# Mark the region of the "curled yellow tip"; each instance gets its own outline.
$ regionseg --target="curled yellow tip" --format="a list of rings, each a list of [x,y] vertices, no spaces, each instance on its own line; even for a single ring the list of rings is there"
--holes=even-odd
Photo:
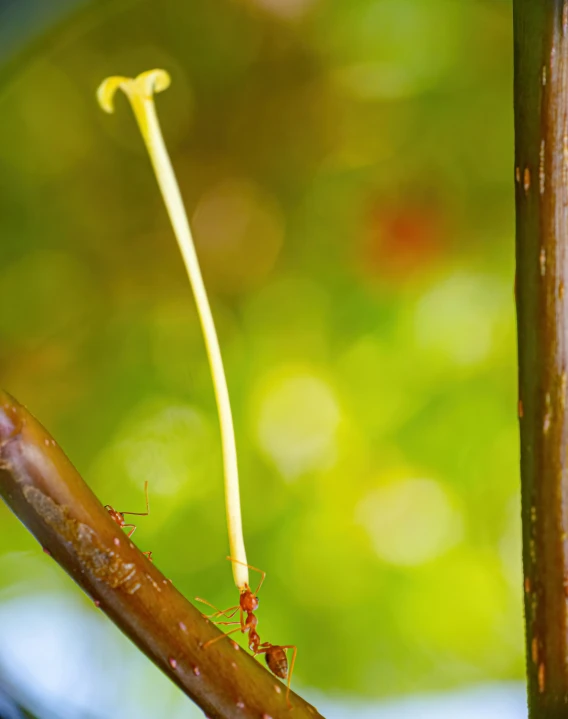
[[[105,79],[99,86],[96,93],[98,102],[101,107],[105,112],[110,113],[114,112],[114,97],[118,89],[122,89],[129,97],[138,96],[148,100],[154,94],[162,91],[168,88],[171,82],[170,76],[164,69],[155,69],[141,73],[135,78],[129,78],[122,76],[111,76]]]
[[[128,82],[132,82],[128,78],[120,76],[111,76],[102,81],[97,90],[96,94],[98,103],[105,112],[109,113],[113,113],[114,109],[114,96],[118,88],[123,88],[124,89]]]
[[[136,78],[135,83],[139,83],[144,89],[144,94],[150,96],[154,93],[162,92],[170,86],[171,80],[169,73],[162,69],[153,69],[155,70],[146,71],[142,73]]]

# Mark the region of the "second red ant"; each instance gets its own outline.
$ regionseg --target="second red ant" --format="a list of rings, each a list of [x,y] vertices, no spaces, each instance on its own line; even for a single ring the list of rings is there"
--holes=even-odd
[[[289,697],[290,691],[290,684],[297,652],[297,647],[293,645],[275,645],[269,642],[261,642],[257,629],[258,619],[254,613],[259,606],[258,593],[266,576],[265,572],[250,565],[244,565],[250,569],[258,572],[262,575],[259,584],[254,593],[247,584],[240,592],[239,604],[226,610],[220,610],[206,600],[196,597],[196,600],[206,604],[216,610],[213,615],[204,615],[209,619],[220,616],[230,619],[240,610],[240,621],[214,621],[213,623],[220,625],[240,625],[225,634],[210,640],[203,645],[204,649],[238,631],[249,634],[248,645],[254,656],[258,654],[264,654],[267,665],[274,675],[283,679],[288,679],[287,684],[286,700],[289,708],[291,708]],[[293,649],[289,673],[286,649]],[[226,557],[230,561],[244,564],[230,557]]]
[[[127,537],[131,538],[137,527],[133,524],[125,522],[124,515],[143,516],[149,516],[149,510],[148,487],[148,481],[146,481],[144,486],[146,503],[146,512],[140,513],[126,511],[120,512],[116,510],[110,505],[105,505],[105,508],[115,523],[122,528],[130,528],[130,532],[127,532]],[[152,562],[152,552],[142,552]]]

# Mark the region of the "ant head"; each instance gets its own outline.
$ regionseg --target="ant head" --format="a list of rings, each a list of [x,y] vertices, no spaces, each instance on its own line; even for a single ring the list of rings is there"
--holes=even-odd
[[[241,593],[240,600],[240,605],[243,611],[248,613],[253,612],[257,609],[259,605],[259,601],[257,596],[249,589],[248,589]]]
[[[122,513],[115,510],[111,505],[106,505],[105,508],[108,512],[110,516],[113,520],[115,522],[121,527],[124,523],[124,517]]]

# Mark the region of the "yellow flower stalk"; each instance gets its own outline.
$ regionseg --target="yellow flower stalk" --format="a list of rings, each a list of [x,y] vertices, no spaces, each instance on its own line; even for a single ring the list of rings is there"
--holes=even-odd
[[[192,287],[203,332],[211,371],[219,414],[224,464],[226,510],[231,554],[234,580],[240,591],[249,585],[249,577],[242,528],[236,446],[228,389],[217,335],[190,228],[178,185],[162,135],[154,103],[154,94],[166,90],[170,83],[170,76],[165,70],[155,69],[141,74],[134,78],[112,76],[103,81],[97,91],[97,99],[103,110],[111,114],[114,109],[114,95],[119,88],[125,93],[131,105],[154,169],[159,186],[171,221]]]

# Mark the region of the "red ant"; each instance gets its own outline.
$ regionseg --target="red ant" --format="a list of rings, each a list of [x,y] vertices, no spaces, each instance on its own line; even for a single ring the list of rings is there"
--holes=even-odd
[[[218,610],[215,606],[204,600],[197,597],[196,600],[204,603],[216,610],[214,615],[203,615],[208,618],[222,616],[231,619],[240,608],[240,621],[236,622],[224,621],[213,622],[219,625],[231,625],[238,624],[239,626],[223,635],[213,638],[203,645],[204,649],[216,642],[238,631],[249,634],[249,648],[255,657],[258,654],[264,654],[266,662],[270,670],[279,678],[288,679],[286,697],[287,705],[291,708],[289,698],[290,684],[297,652],[297,647],[293,645],[274,645],[269,642],[261,643],[259,635],[256,629],[258,620],[254,613],[259,604],[258,593],[267,574],[263,571],[227,556],[228,561],[236,562],[262,574],[257,590],[253,593],[247,584],[241,591],[239,605],[225,610]],[[293,649],[293,653],[289,673],[286,649]]]
[[[110,505],[105,505],[105,508],[114,522],[121,528],[131,528],[127,535],[128,539],[132,536],[136,529],[136,525],[125,523],[124,515],[149,516],[148,482],[147,480],[144,485],[146,502],[146,512],[142,513],[128,512],[120,512],[116,510]],[[152,552],[142,552],[152,562]]]
[[[243,630],[250,618],[245,621],[244,614],[251,615],[258,607],[259,601],[257,596],[267,574],[261,570],[227,556],[227,560],[243,565],[261,574],[261,578],[258,586],[254,594],[248,585],[241,589],[239,604],[226,610],[219,610],[209,602],[196,596],[196,600],[206,604],[216,610],[213,615],[203,615],[209,618],[219,616],[224,616],[231,619],[240,608],[240,624]],[[216,622],[214,623],[222,624],[222,622]]]

